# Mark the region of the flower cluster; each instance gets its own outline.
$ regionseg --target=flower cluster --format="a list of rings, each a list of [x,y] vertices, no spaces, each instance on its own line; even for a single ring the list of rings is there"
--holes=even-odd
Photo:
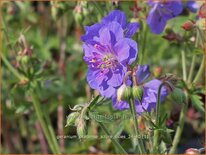
[[[142,87],[142,100],[135,100],[136,108],[138,113],[144,112],[146,110],[150,111],[155,106],[157,99],[157,91],[161,81],[157,80],[157,79],[147,82],[146,81],[150,75],[149,68],[147,65],[139,66],[133,71],[136,75],[135,82],[131,80],[131,76],[129,76],[125,85],[125,77],[127,72],[129,71],[128,66],[132,64],[136,60],[138,52],[137,43],[133,40],[131,38],[139,28],[139,23],[127,23],[126,19],[126,15],[122,12],[118,10],[114,10],[107,16],[103,18],[101,22],[93,25],[85,27],[86,33],[81,38],[84,43],[83,45],[84,55],[84,59],[88,66],[87,80],[91,88],[98,90],[103,97],[112,98],[114,108],[121,110],[128,109],[129,105],[126,100],[122,100],[117,98],[118,91],[125,86],[132,86],[136,84]],[[161,93],[161,98],[162,100],[166,97],[167,93],[166,89],[164,88]]]

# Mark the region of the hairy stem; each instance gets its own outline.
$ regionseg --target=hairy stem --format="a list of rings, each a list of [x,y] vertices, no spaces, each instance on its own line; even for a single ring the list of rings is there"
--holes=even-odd
[[[131,100],[129,106],[130,104],[130,107],[133,118],[135,131],[136,136],[135,137],[137,138],[138,146],[137,144],[140,154],[145,153],[143,152],[144,146],[142,140],[138,138],[140,134],[139,130],[138,129],[138,123],[136,111],[136,107],[134,101],[135,100]]]
[[[183,104],[183,106],[180,114],[179,123],[178,122],[179,126],[177,128],[172,144],[172,146],[169,152],[169,154],[174,154],[176,151],[178,145],[181,138],[182,133],[184,126],[185,118],[187,110],[187,106],[188,108],[187,104],[188,100],[188,96],[186,94],[186,104]]]
[[[18,73],[18,72],[10,63],[6,58],[2,52],[1,54],[1,58],[4,63],[7,67],[12,73],[12,74],[18,78],[20,80],[26,79],[23,77],[23,76]]]
[[[106,126],[105,128],[105,125],[103,123],[99,122],[99,124],[104,131],[107,135],[108,137],[109,135],[110,139],[115,146],[117,147],[120,154],[128,154],[124,149],[119,143],[116,139],[112,138],[109,131],[108,130]]]
[[[37,116],[41,124],[42,128],[44,132],[48,143],[51,149],[54,154],[58,154],[59,152],[57,151],[55,146],[52,141],[51,136],[48,129],[46,124],[43,118],[43,116],[40,105],[38,98],[37,98],[35,93],[32,91],[30,91],[30,94],[33,102],[32,102],[34,106],[35,110],[37,114]]]
[[[196,59],[196,55],[193,55],[192,60],[192,61],[189,73],[188,80],[189,84],[192,80],[192,79],[194,71],[195,63]]]
[[[186,104],[183,104],[183,106],[180,113],[179,124],[179,126],[178,126],[173,140],[171,150],[170,148],[169,154],[174,154],[176,150],[180,140],[182,133],[185,121],[185,117],[187,109],[188,97],[187,93],[186,96]],[[183,76],[183,80],[185,81],[187,80],[186,69],[186,62],[185,53],[182,49],[181,53],[182,57],[182,66]]]
[[[156,106],[156,119],[155,117],[156,125],[159,126],[160,126],[160,111],[161,95],[161,91],[164,85],[167,85],[168,88],[173,89],[173,86],[170,84],[172,83],[170,83],[166,81],[166,82],[161,83],[161,84],[158,89],[157,103]],[[159,153],[159,143],[160,143],[159,141],[160,133],[158,129],[157,128],[154,132],[153,147],[153,152],[155,153]]]
[[[50,121],[48,114],[47,116],[47,113],[44,114],[46,120],[47,126],[48,124],[48,129],[50,133],[51,137],[51,139],[54,145],[56,150],[57,150],[58,154],[62,153],[61,152],[59,149],[57,139],[56,139],[54,130],[51,123],[51,119]]]
[[[204,62],[204,56],[203,56],[201,64],[199,69],[193,82],[196,83],[199,81],[204,71],[204,65],[205,67]]]
[[[181,50],[182,66],[183,78],[184,82],[185,81],[187,80],[187,76],[186,67],[186,60],[185,51],[183,50]]]

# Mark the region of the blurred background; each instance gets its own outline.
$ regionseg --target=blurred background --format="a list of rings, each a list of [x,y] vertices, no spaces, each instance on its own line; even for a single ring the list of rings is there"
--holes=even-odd
[[[83,60],[83,56],[82,43],[80,39],[81,35],[84,34],[84,27],[98,22],[113,9],[120,9],[126,13],[128,21],[139,22],[143,25],[142,21],[146,19],[146,13],[148,10],[147,4],[143,2],[137,4],[135,1],[127,2],[113,1],[107,2],[88,2],[84,1],[74,2],[55,2],[57,1],[39,2],[35,1],[31,2],[25,1],[7,2],[3,2],[1,10],[2,17],[2,51],[9,61],[21,74],[29,76],[36,80],[41,89],[38,89],[37,94],[39,96],[43,112],[48,114],[56,136],[71,135],[76,135],[76,126],[65,127],[66,123],[66,118],[71,112],[70,107],[87,102],[91,99],[92,95],[97,93],[90,89],[86,81],[87,66]],[[1,104],[1,153],[51,153],[47,143],[40,124],[38,120],[28,92],[28,87],[25,81],[20,83],[2,63]],[[145,48],[145,55],[143,59],[143,64],[149,64],[152,72],[159,70],[162,74],[167,73],[175,74],[178,77],[182,77],[181,59],[180,55],[181,37],[185,31],[180,27],[189,19],[196,20],[196,14],[192,14],[186,9],[180,16],[171,20],[168,24],[165,32],[160,35],[155,35],[151,33],[147,33],[146,46],[141,43],[143,33],[140,29],[133,39],[137,41],[139,46],[139,52]],[[190,103],[187,115],[185,126],[178,150],[179,154],[183,152],[190,147],[199,148],[205,145],[204,136],[205,126],[204,117]],[[83,141],[77,138],[59,138],[58,142],[62,153],[116,153],[109,139],[87,139]],[[169,114],[168,124],[172,129],[176,128],[181,106],[168,99],[163,105],[164,112]],[[127,125],[129,120],[125,121],[115,121],[107,126],[112,130],[119,129],[119,135],[128,135],[131,129]],[[187,48],[187,65],[189,66],[191,62],[191,58],[193,54],[197,55],[197,63],[195,67],[198,69],[202,56],[202,51],[198,49],[193,50],[193,46]],[[115,114],[120,115],[121,113],[113,108],[110,100],[103,105],[98,106],[96,110],[106,114]],[[88,127],[88,133],[95,135],[99,134],[103,134],[98,125],[95,121],[90,121]],[[202,104],[205,100],[204,85],[204,76],[198,86]],[[131,139],[120,140],[124,148],[128,148],[128,152],[132,152],[131,148]],[[25,54],[22,50],[25,47],[29,48]],[[138,7],[143,8],[142,12],[138,12]],[[174,32],[171,37],[171,30]]]

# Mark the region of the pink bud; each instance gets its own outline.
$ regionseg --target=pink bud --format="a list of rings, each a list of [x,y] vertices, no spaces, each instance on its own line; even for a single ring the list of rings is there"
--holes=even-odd
[[[200,154],[199,150],[198,150],[194,148],[190,148],[186,150],[185,153],[186,154]]]
[[[184,30],[189,31],[193,29],[195,24],[195,22],[189,21],[186,22],[181,26]]]
[[[162,73],[162,67],[156,67],[153,72],[154,76],[156,77],[160,77]]]

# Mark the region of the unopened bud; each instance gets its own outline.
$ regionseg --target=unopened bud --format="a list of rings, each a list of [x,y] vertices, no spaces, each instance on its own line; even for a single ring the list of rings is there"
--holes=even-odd
[[[133,23],[139,23],[140,20],[137,18],[131,18],[130,22]]]
[[[21,61],[24,65],[28,64],[29,60],[29,56],[25,55],[23,57],[22,55]]]
[[[25,85],[30,81],[28,79],[24,78],[21,80],[20,79],[19,85]]]
[[[184,93],[183,90],[179,89],[181,88],[176,88],[172,91],[171,95],[172,99],[178,104],[181,104],[185,102],[186,98]]]
[[[162,67],[158,67],[154,69],[153,73],[156,78],[160,77],[162,73]]]
[[[135,99],[137,99],[140,103],[142,100],[142,98],[144,93],[144,89],[140,86],[134,86],[132,89],[132,94],[134,98]]]
[[[82,21],[83,19],[82,13],[82,9],[80,5],[77,5],[74,10],[73,12],[75,20],[79,25]]]
[[[189,31],[193,29],[195,24],[195,23],[191,21],[189,21],[185,22],[181,27],[186,31]]]
[[[79,112],[75,112],[71,113],[69,116],[68,114],[66,126],[65,127],[73,125],[78,117],[79,117],[80,113]]]
[[[17,11],[17,10],[14,5],[15,4],[10,4],[7,9],[7,13],[10,15],[14,15]]]
[[[186,154],[200,154],[199,150],[194,148],[190,148],[186,150],[185,153]]]
[[[128,101],[130,99],[131,95],[131,87],[127,86],[124,84],[117,90],[117,101],[124,101],[122,100]]]

